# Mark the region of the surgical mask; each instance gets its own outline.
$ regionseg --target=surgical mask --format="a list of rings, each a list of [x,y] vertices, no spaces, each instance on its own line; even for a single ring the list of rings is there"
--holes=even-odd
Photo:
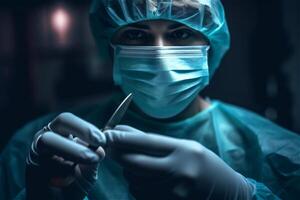
[[[198,94],[209,82],[209,73],[207,57],[209,46],[127,46],[117,45],[112,47],[114,48],[114,81],[116,85],[119,85],[125,94],[133,93],[133,100],[138,107],[145,113],[150,116],[156,118],[168,118],[173,117],[181,112],[195,99]]]

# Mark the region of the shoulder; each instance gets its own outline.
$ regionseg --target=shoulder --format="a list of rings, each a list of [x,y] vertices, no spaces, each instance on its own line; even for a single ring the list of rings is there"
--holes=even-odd
[[[263,131],[267,131],[267,132],[274,130],[280,134],[281,133],[298,136],[296,133],[292,133],[292,132],[280,126],[266,118],[256,113],[245,108],[244,108],[230,104],[219,101],[217,101],[220,110],[221,110],[231,119],[236,122],[239,122],[239,124],[244,124],[249,128],[258,128]]]
[[[284,156],[290,156],[293,154],[298,153],[300,156],[300,148],[299,150],[300,142],[300,136],[297,134],[284,128],[265,118],[255,113],[244,108],[225,103],[218,101],[219,108],[234,126],[241,130],[241,131],[246,132],[250,135],[254,136],[258,141],[262,149],[265,154],[271,154],[278,153]],[[300,163],[300,157],[299,160]]]
[[[270,168],[269,172],[263,175],[266,176],[271,172],[286,178],[283,185],[289,185],[293,181],[300,182],[299,168],[300,170],[300,137],[299,135],[288,130],[253,112],[243,108],[225,103],[221,102],[218,102],[219,109],[223,113],[233,126],[238,128],[246,137],[250,137],[253,143],[257,142],[258,146],[257,146],[261,151],[263,155],[263,162],[269,166],[268,169]],[[252,144],[248,144],[249,147],[253,146],[252,142]]]

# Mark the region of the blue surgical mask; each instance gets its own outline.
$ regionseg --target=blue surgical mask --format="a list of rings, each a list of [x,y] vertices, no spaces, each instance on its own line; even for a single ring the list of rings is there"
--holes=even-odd
[[[125,94],[133,93],[133,100],[138,107],[146,114],[155,118],[168,118],[173,117],[181,112],[195,99],[198,94],[209,82],[209,73],[207,57],[209,46],[129,46],[115,45],[114,48],[114,80],[115,84],[120,86]]]

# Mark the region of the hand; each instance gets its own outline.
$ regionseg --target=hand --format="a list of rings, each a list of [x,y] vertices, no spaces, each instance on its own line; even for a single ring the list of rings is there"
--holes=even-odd
[[[36,134],[33,141],[30,152],[26,160],[26,191],[27,199],[83,199],[88,193],[96,181],[99,162],[104,158],[105,153],[102,147],[106,142],[105,136],[101,131],[91,124],[69,113],[62,113],[45,127]],[[94,151],[89,148],[90,145],[99,147]]]
[[[128,126],[118,126],[113,130],[106,131],[107,142],[111,149],[114,157],[124,168],[124,173],[129,183],[130,192],[138,199],[173,199],[186,199],[191,200],[195,199],[199,200],[204,199],[242,199],[244,200],[251,199],[252,186],[243,176],[236,172],[211,151],[195,141],[182,139],[177,139],[155,134],[146,133]]]

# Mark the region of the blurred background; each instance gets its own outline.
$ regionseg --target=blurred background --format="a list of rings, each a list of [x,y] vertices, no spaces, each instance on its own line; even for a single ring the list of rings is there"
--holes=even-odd
[[[109,95],[114,89],[111,78],[111,71],[97,56],[97,50],[90,32],[88,21],[88,12],[90,1],[78,0],[61,1],[55,0],[0,0],[0,151],[16,130],[31,120],[50,112],[91,101],[96,101]],[[232,37],[232,48],[226,56],[210,85],[205,91],[205,95],[213,99],[218,99],[250,109],[291,130],[300,133],[300,11],[300,1],[296,0],[242,0],[223,0]]]

